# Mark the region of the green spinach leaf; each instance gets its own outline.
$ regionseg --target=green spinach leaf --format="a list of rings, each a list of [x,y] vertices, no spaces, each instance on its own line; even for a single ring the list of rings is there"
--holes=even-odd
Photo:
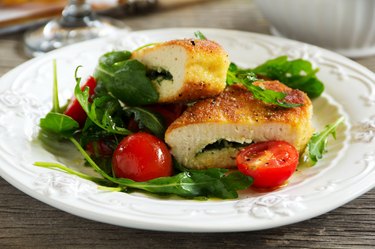
[[[137,122],[140,129],[146,128],[147,129],[155,135],[162,139],[164,138],[164,134],[166,129],[163,119],[163,117],[157,113],[152,112],[144,108],[138,107],[127,107],[129,108],[125,108],[125,112],[130,116],[130,115],[134,115],[134,120]]]
[[[265,77],[270,79],[277,80],[294,89],[298,89],[305,92],[310,98],[315,98],[321,95],[324,90],[324,86],[322,82],[317,78],[316,74],[318,71],[318,69],[313,69],[312,64],[308,61],[301,59],[291,60],[289,61],[287,56],[281,56],[274,59],[269,60],[262,64],[251,70],[253,72],[257,75]]]
[[[145,182],[127,182],[126,185],[132,188],[144,190],[151,193],[164,194],[172,194],[187,198],[202,197],[213,197],[225,199],[231,199],[239,197],[237,191],[248,188],[252,183],[252,178],[244,175],[239,172],[233,172],[228,174],[228,170],[216,168],[211,168],[213,169],[185,171],[171,177],[164,177],[158,178]]]
[[[94,73],[94,76],[97,80],[98,84],[103,84],[106,89],[114,96],[128,105],[133,106],[139,106],[154,103],[158,101],[159,97],[158,93],[151,81],[146,75],[147,71],[146,67],[138,61],[130,58],[132,54],[128,51],[116,51],[107,53],[101,56],[99,60],[99,63]]]
[[[79,129],[79,125],[77,121],[66,115],[59,113],[53,112],[49,112],[45,117],[40,119],[40,126],[42,130],[45,130],[52,133],[58,134],[64,137],[68,137],[73,136],[74,132],[78,130]]]

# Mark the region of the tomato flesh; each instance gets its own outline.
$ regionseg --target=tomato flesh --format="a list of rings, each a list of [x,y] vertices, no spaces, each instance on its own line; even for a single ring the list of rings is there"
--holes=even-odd
[[[70,101],[65,111],[64,112],[65,115],[69,116],[79,123],[81,127],[82,126],[83,126],[86,120],[87,116],[87,115],[80,104],[78,100],[73,96]],[[96,85],[96,80],[91,76],[90,76],[85,83],[81,88],[81,90],[83,90],[87,87],[89,87],[89,95],[91,98],[94,94]]]
[[[116,177],[123,178],[128,178],[137,181],[145,181],[160,177],[171,176],[172,172],[172,157],[165,143],[158,138],[150,134],[142,132],[139,132],[126,137],[120,142],[115,151],[112,160],[113,171],[114,171]]]
[[[266,142],[261,142],[252,144],[240,151],[236,158],[236,163],[239,170],[244,174],[252,177],[254,181],[252,186],[260,188],[271,188],[279,186],[285,183],[288,178],[294,173],[297,167],[298,163],[299,154],[295,147],[288,143],[283,141],[268,141]]]

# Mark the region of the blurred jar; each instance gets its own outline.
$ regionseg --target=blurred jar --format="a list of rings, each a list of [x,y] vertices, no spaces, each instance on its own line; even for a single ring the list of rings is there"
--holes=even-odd
[[[148,11],[153,9],[157,6],[158,0],[86,0],[87,3],[90,4],[93,10],[100,13],[114,13],[118,15],[136,14]],[[0,0],[0,9],[3,8],[19,7],[22,8],[38,8],[42,10],[43,6],[47,7],[52,5],[57,6],[61,9],[67,4],[68,0]]]
[[[257,5],[271,25],[271,33],[275,35],[289,38],[320,46],[337,52],[352,58],[375,55],[375,0],[255,0]]]

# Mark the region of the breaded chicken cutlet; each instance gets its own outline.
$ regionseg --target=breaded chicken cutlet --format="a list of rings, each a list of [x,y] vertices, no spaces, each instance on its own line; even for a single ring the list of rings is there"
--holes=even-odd
[[[226,52],[220,45],[215,42],[207,40],[191,39],[185,39],[183,40],[174,40],[162,43],[159,43],[154,46],[141,49],[132,53],[132,58],[137,60],[144,64],[148,69],[154,71],[154,84],[159,94],[159,103],[164,103],[187,102],[214,96],[222,92],[226,85],[226,76],[230,61]]]
[[[293,108],[285,108],[263,102],[254,98],[251,92],[241,85],[234,85],[226,88],[221,94],[216,97],[199,101],[189,108],[177,119],[170,125],[165,134],[165,141],[170,147],[172,153],[178,162],[188,168],[195,169],[217,168],[215,167],[228,168],[235,167],[235,157],[240,149],[254,142],[280,140],[288,142],[301,152],[305,147],[313,132],[311,121],[312,115],[312,104],[307,95],[301,91],[292,89],[277,81],[259,81],[254,83],[262,88],[286,93],[285,101],[303,105]]]

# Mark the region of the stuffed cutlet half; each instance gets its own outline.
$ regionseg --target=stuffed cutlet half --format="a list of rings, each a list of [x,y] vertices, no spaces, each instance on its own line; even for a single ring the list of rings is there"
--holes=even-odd
[[[153,46],[141,49],[132,53],[132,58],[137,60],[144,64],[150,71],[153,71],[152,77],[156,77],[153,82],[159,94],[159,103],[189,102],[217,95],[223,91],[226,85],[226,76],[230,61],[229,61],[227,52],[217,43],[209,40],[189,39],[183,39],[181,40],[175,40],[159,43]]]
[[[217,168],[215,167],[228,168],[235,167],[235,158],[239,150],[250,144],[255,142],[276,140],[289,142],[300,152],[304,149],[313,132],[311,121],[313,111],[311,102],[307,95],[301,91],[292,89],[277,81],[259,81],[254,84],[263,88],[285,93],[285,101],[290,103],[301,104],[301,106],[292,108],[286,108],[271,104],[267,104],[257,99],[243,85],[234,85],[227,87],[219,96],[199,101],[189,108],[167,128],[165,140],[170,147],[172,153],[178,162],[188,168],[195,169]]]

